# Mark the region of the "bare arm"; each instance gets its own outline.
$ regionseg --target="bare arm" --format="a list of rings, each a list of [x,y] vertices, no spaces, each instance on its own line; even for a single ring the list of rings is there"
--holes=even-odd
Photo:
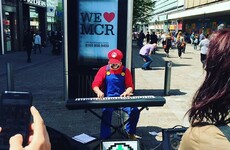
[[[128,87],[125,92],[124,91],[121,95],[121,97],[124,97],[131,96],[133,92],[133,88],[132,87]]]
[[[93,88],[93,90],[97,95],[98,98],[103,98],[104,97],[104,93],[100,90],[100,88],[96,86],[96,87]]]

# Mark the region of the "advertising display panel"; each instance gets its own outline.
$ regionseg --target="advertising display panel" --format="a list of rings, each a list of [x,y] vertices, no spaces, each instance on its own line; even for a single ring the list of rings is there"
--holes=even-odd
[[[107,55],[110,50],[117,48],[121,50],[124,54],[123,65],[126,61],[126,51],[127,29],[127,12],[128,0],[70,0],[64,2],[65,5],[64,10],[66,19],[65,30],[65,37],[66,47],[64,47],[65,51],[66,91],[68,98],[85,97],[89,97],[93,96],[93,92],[91,88],[91,84],[94,77],[96,73],[100,67],[106,65],[108,61]]]
[[[118,32],[117,34],[118,26],[118,0],[99,1],[91,0],[86,1],[84,0],[79,0],[79,11],[78,15],[79,29],[78,36],[79,50],[78,61],[82,62],[85,65],[100,64],[100,62],[107,59],[107,54],[109,50],[117,48],[117,38]]]

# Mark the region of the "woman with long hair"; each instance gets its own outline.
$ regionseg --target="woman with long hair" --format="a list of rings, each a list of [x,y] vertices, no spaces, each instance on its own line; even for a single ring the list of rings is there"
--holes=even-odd
[[[230,33],[230,29],[223,29],[216,32],[211,35],[208,50],[207,56],[205,64],[206,76],[203,83],[198,90],[193,98],[191,107],[187,112],[191,126],[187,130],[183,135],[179,150],[212,150],[216,149],[221,150],[229,150],[230,146],[230,94]]]
[[[177,36],[177,41],[175,42],[177,42],[178,56],[179,58],[183,58],[181,57],[183,50],[184,52],[185,45],[184,38],[182,32],[179,32]]]
[[[163,40],[163,43],[162,41],[164,52],[165,50],[166,57],[169,57],[169,50],[171,47],[172,43],[171,38],[171,34],[170,33],[166,35],[165,40]]]

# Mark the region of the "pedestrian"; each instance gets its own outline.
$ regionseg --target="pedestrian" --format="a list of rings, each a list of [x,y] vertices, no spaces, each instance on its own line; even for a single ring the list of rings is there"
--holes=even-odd
[[[198,49],[197,48],[198,42],[199,44],[198,35],[195,35],[194,40],[193,44],[194,42],[194,50]]]
[[[204,32],[202,31],[199,36],[199,42],[204,39]]]
[[[152,34],[150,36],[150,44],[154,44],[153,43],[157,44],[158,42],[158,38],[156,34],[154,33],[156,32],[152,32]]]
[[[37,32],[34,38],[34,54],[35,52],[35,55],[38,48],[41,55],[41,35],[40,37],[39,32]]]
[[[200,41],[199,46],[201,50],[200,55],[200,59],[202,63],[203,69],[205,67],[205,63],[208,50],[209,42],[210,42],[208,38],[209,35],[207,34],[208,35],[204,35],[204,39]]]
[[[147,45],[150,41],[150,36],[149,32],[147,32],[146,37],[146,43]]]
[[[194,43],[195,35],[193,31],[192,34],[190,36],[191,45],[195,44]]]
[[[147,44],[142,47],[139,52],[139,54],[143,59],[145,62],[142,67],[143,70],[151,70],[150,64],[151,64],[153,60],[152,61],[151,54],[154,53],[157,46],[157,44],[155,43],[151,44]]]
[[[122,65],[122,61],[123,55],[121,51],[117,49],[113,49],[115,50],[111,50],[108,54],[108,60],[109,58],[108,64],[100,68],[96,75],[92,84],[92,88],[93,90],[96,94],[98,98],[109,97],[126,97],[132,95],[134,88],[132,77],[131,73],[129,69]],[[126,131],[130,139],[136,139],[136,128],[139,118],[140,112],[138,108],[136,107],[122,107],[121,109],[128,114],[129,118],[132,117],[127,123],[126,126]],[[111,133],[110,125],[112,118],[112,114],[115,109],[113,108],[103,108],[102,111],[102,116],[100,137],[103,139],[110,137]]]
[[[137,41],[138,45],[139,48],[143,47],[143,42],[145,37],[146,37],[144,33],[143,32],[142,30],[138,35],[138,40],[137,38],[138,43]]]
[[[217,30],[225,29],[224,28],[224,24],[222,22],[219,26],[218,24]]]
[[[230,29],[221,29],[211,35],[207,57],[205,65],[206,75],[203,83],[197,91],[193,98],[191,106],[187,113],[190,124],[190,126],[187,130],[183,135],[180,143],[179,150],[229,150],[230,146],[230,94],[230,42]]]
[[[185,44],[186,46],[183,35],[182,36],[182,32],[179,32],[177,36],[177,42],[178,56],[179,58],[183,58],[181,57],[182,55],[182,53],[185,49]]]
[[[163,48],[165,52],[167,58],[168,56],[169,58],[169,49],[171,48],[172,44],[172,39],[170,34],[167,34],[165,40],[163,42]]]
[[[161,40],[162,46],[163,48],[163,44],[166,39],[166,33],[165,32],[161,35]]]
[[[60,31],[57,31],[53,39],[53,43],[52,54],[56,55],[60,55],[62,51],[62,39],[63,37]]]
[[[27,54],[27,63],[31,63],[31,54],[33,47],[33,35],[32,35],[30,30],[28,29],[25,34],[24,37],[23,41],[23,45],[26,50]]]

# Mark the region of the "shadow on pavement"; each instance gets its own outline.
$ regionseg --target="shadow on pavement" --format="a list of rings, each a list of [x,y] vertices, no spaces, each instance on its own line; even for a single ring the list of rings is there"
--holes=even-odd
[[[144,89],[137,89],[139,90],[135,90],[134,93],[136,95],[141,95],[139,96],[144,95],[148,95],[161,96],[165,96],[164,91],[163,89],[148,90]],[[179,90],[181,89],[172,89],[169,91],[169,95],[183,95],[188,94]]]
[[[172,67],[176,67],[185,66],[192,66],[189,64],[179,64],[172,62]]]

